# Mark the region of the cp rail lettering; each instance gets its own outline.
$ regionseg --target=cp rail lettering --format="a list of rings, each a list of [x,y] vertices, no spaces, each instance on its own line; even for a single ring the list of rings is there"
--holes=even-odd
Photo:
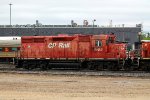
[[[53,48],[57,46],[60,48],[69,48],[70,47],[70,43],[49,43],[48,46],[48,48]]]

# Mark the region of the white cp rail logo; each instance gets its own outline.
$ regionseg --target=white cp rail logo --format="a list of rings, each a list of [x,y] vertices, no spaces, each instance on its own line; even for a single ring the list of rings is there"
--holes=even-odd
[[[48,46],[48,48],[54,48],[56,45],[56,43],[49,43]]]
[[[48,46],[48,48],[53,48],[57,46],[59,47],[57,48],[69,48],[70,47],[70,43],[56,43],[58,44],[54,43],[49,43]]]

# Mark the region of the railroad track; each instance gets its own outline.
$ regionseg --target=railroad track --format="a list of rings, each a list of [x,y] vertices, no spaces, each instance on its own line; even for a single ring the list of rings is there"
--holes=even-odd
[[[107,76],[122,77],[120,76],[125,77],[141,77],[150,78],[150,72],[140,71],[127,71],[129,72],[125,71],[103,71],[87,70],[75,70],[67,69],[69,70],[59,69],[54,69],[50,70],[42,71],[39,69],[34,70],[30,71],[23,69],[16,69],[14,65],[10,64],[0,64],[0,73],[10,73],[25,74],[38,74],[53,75],[78,75],[87,76],[85,75],[90,76]]]

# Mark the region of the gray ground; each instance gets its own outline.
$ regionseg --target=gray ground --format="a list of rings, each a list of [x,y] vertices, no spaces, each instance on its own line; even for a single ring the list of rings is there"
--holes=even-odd
[[[20,74],[0,73],[0,100],[149,100],[150,94],[150,79],[146,79],[130,77],[110,77],[94,76],[90,76],[64,75],[55,75],[25,74]]]

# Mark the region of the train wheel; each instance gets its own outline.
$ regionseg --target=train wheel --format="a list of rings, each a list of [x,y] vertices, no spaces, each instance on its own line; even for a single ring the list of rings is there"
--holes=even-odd
[[[29,64],[25,64],[23,68],[29,70],[30,69],[28,65]]]
[[[29,65],[29,67],[30,65],[29,70],[32,70],[36,68],[36,64],[32,63],[34,64]]]
[[[22,68],[23,66],[22,62],[20,61],[19,60],[16,64],[15,68]]]
[[[117,70],[117,67],[115,63],[114,62],[110,62],[112,63],[109,63],[108,67],[110,68],[108,69],[112,71]]]
[[[150,66],[146,66],[146,70],[144,70],[149,72],[150,70]]]
[[[104,70],[110,71],[111,69],[112,71],[112,67],[111,63],[107,62],[105,62],[103,66]]]
[[[82,70],[83,68],[82,69],[82,64],[80,63],[76,66],[77,70]]]
[[[150,67],[149,65],[148,70],[150,73]]]
[[[104,64],[100,63],[96,66],[96,70],[101,71],[103,70],[103,65]]]
[[[90,70],[94,70],[94,63],[89,62],[87,65],[87,68]]]
[[[88,64],[87,66],[88,63],[87,62],[83,62],[78,66],[82,67],[80,69],[82,70],[87,68]]]
[[[127,59],[124,64],[123,68],[125,69],[123,70],[130,71],[133,69],[132,66],[132,60],[131,59]]]
[[[22,66],[24,67],[22,68],[29,70],[29,65],[27,61],[24,61]]]
[[[52,66],[50,65],[49,64],[47,68],[49,69],[52,69]]]
[[[43,70],[47,70],[48,68],[47,67],[47,63],[45,62],[43,62],[40,64],[40,68]]]
[[[121,68],[120,67],[117,63],[113,63],[112,68],[113,71],[117,71]]]
[[[127,71],[131,71],[131,69],[132,71],[131,66],[127,65],[125,67],[124,65],[124,70]]]
[[[41,65],[41,69],[44,70],[46,70],[47,69],[45,65]]]

